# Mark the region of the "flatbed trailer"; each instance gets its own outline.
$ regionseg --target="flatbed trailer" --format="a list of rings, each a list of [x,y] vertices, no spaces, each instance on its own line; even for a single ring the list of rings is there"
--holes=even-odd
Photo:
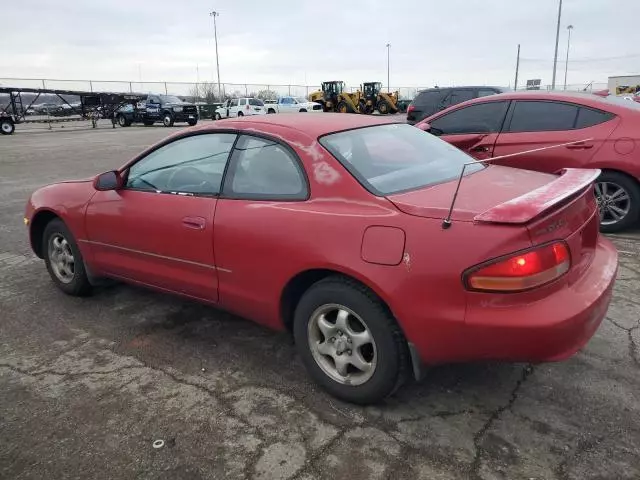
[[[96,128],[99,119],[110,119],[115,129],[115,113],[121,108],[129,104],[135,105],[145,96],[131,93],[97,92],[51,89],[0,87],[0,111],[0,133],[7,135],[13,134],[16,124],[29,123],[40,123],[49,124],[50,129],[52,123],[87,120],[92,121],[92,127]],[[46,115],[30,115],[33,106],[42,95],[53,95],[63,102],[59,109],[52,114],[48,110]],[[71,105],[65,96],[79,97],[79,105]],[[1,99],[8,95],[8,102],[5,106]],[[34,97],[29,101],[24,98],[26,93]]]

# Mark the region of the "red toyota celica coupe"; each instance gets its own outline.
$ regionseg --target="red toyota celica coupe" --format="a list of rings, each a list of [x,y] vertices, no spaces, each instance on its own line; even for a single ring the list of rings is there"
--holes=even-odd
[[[84,295],[102,278],[118,279],[210,303],[267,326],[292,331],[302,360],[313,378],[333,395],[351,402],[372,403],[387,396],[411,374],[419,376],[422,365],[490,359],[509,361],[553,361],[567,358],[582,348],[598,328],[610,301],[617,265],[617,251],[599,232],[593,182],[600,171],[569,169],[555,175],[476,163],[462,167],[473,160],[460,150],[421,130],[383,118],[338,114],[287,115],[227,120],[184,130],[145,150],[121,168],[90,179],[53,184],[35,191],[28,202],[25,218],[33,251],[45,261],[53,282],[67,294]]]

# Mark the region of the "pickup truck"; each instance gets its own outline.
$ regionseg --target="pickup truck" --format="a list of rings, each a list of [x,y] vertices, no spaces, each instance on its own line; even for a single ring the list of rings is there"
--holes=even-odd
[[[265,108],[268,114],[281,113],[306,112],[322,112],[323,108],[321,104],[316,102],[312,102],[302,97],[285,96],[278,98],[278,100],[272,103],[266,103]]]
[[[198,111],[196,106],[191,103],[184,102],[177,97],[172,95],[163,95],[149,94],[146,99],[141,101],[135,105],[131,104],[125,106],[119,109],[115,114],[115,119],[120,126],[125,127],[129,126],[133,123],[142,123],[145,125],[151,125],[160,120],[166,128],[173,126],[174,122],[185,122],[192,126],[198,122]]]

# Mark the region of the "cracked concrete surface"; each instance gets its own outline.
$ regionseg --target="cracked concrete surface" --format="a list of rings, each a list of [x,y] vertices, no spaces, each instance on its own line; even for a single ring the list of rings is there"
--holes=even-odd
[[[611,237],[620,251],[620,270],[612,304],[606,319],[584,351],[563,363],[535,365],[480,364],[433,367],[421,383],[410,385],[382,404],[363,408],[338,402],[311,383],[301,365],[289,336],[266,330],[229,314],[189,302],[122,285],[100,289],[89,299],[65,297],[50,282],[43,264],[30,253],[21,219],[25,200],[31,191],[46,182],[85,176],[117,166],[146,145],[168,134],[164,127],[20,134],[0,139],[0,303],[0,478],[31,479],[49,478],[284,479],[510,479],[640,479],[640,235],[635,231]],[[163,449],[151,448],[155,439],[165,440]]]

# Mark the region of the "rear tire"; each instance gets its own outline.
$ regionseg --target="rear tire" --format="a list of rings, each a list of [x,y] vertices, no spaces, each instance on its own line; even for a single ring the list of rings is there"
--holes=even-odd
[[[274,114],[276,113],[274,109],[270,108],[269,110],[268,108],[267,114]]]
[[[389,109],[387,104],[386,101],[383,100],[377,103],[377,109],[380,114],[385,115],[389,113]]]
[[[3,118],[0,122],[0,132],[4,135],[12,135],[15,130],[15,126],[14,122],[10,119],[6,118]]]
[[[237,114],[237,117],[243,117],[244,115],[243,113],[239,111]]]
[[[42,249],[47,269],[55,285],[65,293],[74,296],[87,296],[91,291],[91,285],[88,278],[81,253],[73,236],[62,220],[57,218],[50,221],[45,228],[42,240]]]
[[[306,113],[307,111],[307,110],[303,108],[298,111],[301,113]]]
[[[131,125],[131,121],[128,120],[125,115],[121,114],[120,113],[117,117],[117,122],[120,127],[127,127]]]
[[[216,120],[221,120],[222,117],[221,116],[219,113],[215,113],[214,118]]]
[[[404,337],[398,325],[386,306],[370,290],[354,281],[340,276],[333,276],[324,279],[311,286],[303,296],[296,308],[294,319],[294,335],[297,348],[304,364],[312,378],[322,387],[337,398],[359,404],[368,404],[378,402],[394,392],[405,380],[408,369],[408,351]],[[344,314],[343,328],[340,323],[340,311]],[[340,373],[341,365],[345,365],[346,376]],[[352,361],[360,364],[361,368],[356,367]]]
[[[620,172],[605,171],[597,178],[595,191],[600,213],[600,230],[605,233],[612,233],[621,231],[635,225],[638,221],[640,214],[640,188],[634,179]]]
[[[343,101],[342,101],[338,103],[337,107],[337,111],[341,113],[348,113],[349,109],[347,103]]]

